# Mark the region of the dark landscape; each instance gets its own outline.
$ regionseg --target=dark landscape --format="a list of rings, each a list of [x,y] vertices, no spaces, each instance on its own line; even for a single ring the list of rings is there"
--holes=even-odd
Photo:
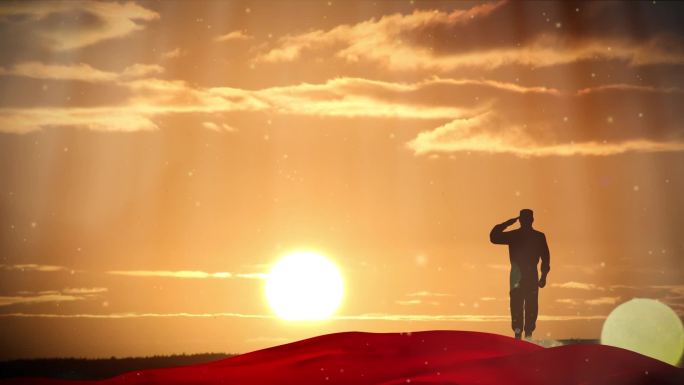
[[[143,357],[116,357],[96,359],[72,358],[23,359],[0,362],[0,379],[18,377],[42,377],[73,380],[95,380],[109,378],[127,372],[146,369],[154,369],[201,364],[228,358],[235,354],[215,353],[203,353],[203,354],[155,356]]]

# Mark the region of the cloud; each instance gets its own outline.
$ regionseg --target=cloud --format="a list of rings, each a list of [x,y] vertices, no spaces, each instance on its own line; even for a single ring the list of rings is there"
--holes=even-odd
[[[17,296],[0,296],[0,306],[5,306],[21,304],[29,304],[53,302],[68,302],[85,300],[95,298],[108,291],[108,288],[98,287],[91,288],[66,288],[60,291],[54,290],[47,290],[35,292],[29,291],[19,291]],[[55,270],[45,270],[48,271],[57,271]]]
[[[627,34],[610,34],[614,17],[592,17],[596,12],[585,12],[582,16],[595,24],[609,24],[605,29],[585,28],[583,33],[569,34],[561,30],[550,30],[547,24],[538,22],[538,9],[528,5],[502,1],[475,5],[471,8],[450,11],[428,10],[417,10],[410,14],[394,14],[349,25],[340,25],[328,30],[320,30],[285,36],[255,57],[256,62],[270,63],[295,61],[310,53],[325,56],[333,56],[350,63],[371,63],[392,71],[453,71],[464,67],[491,69],[509,65],[539,67],[554,66],[593,60],[625,62],[633,66],[657,64],[684,64],[684,50],[678,40],[673,40],[669,34],[656,31],[652,37],[645,39]],[[510,27],[510,20],[518,18],[529,12],[529,21],[524,31]],[[572,25],[579,23],[574,16]]]
[[[63,302],[76,301],[85,299],[84,297],[78,296],[68,295],[56,293],[45,293],[41,294],[25,296],[0,296],[0,306],[5,306],[21,304],[29,304],[51,302]]]
[[[86,108],[74,107],[45,107],[41,108],[0,108],[0,132],[25,133],[51,127],[73,127],[84,128],[95,131],[129,132],[154,130],[159,127],[150,119],[148,114],[143,111],[137,111],[133,108],[129,110],[117,107],[90,107]]]
[[[11,69],[0,68],[0,75],[9,76],[20,76],[39,79],[68,80],[73,80],[93,82],[110,82],[117,79],[118,75],[114,73],[98,70],[86,64],[82,63],[71,65],[54,65],[35,62],[27,62],[14,65]]]
[[[243,32],[244,31],[236,30],[223,35],[218,36],[213,40],[217,42],[235,41],[248,40],[253,38],[253,36],[248,35]]]
[[[226,106],[230,103],[237,109],[267,111],[281,114],[352,118],[359,117],[419,119],[447,119],[471,114],[481,108],[480,106],[460,106],[422,105],[408,100],[400,101],[391,98],[398,93],[420,89],[429,83],[413,84],[408,85],[354,78],[335,78],[320,84],[303,83],[289,86],[265,88],[260,90],[250,91],[224,87],[210,88],[207,93],[215,98],[222,98]]]
[[[530,128],[527,124],[511,124],[494,112],[487,112],[476,116],[451,121],[432,130],[419,133],[417,137],[407,143],[407,147],[417,155],[462,152],[474,152],[492,154],[509,154],[521,157],[571,156],[607,156],[633,152],[643,153],[650,152],[675,152],[684,151],[684,139],[675,139],[668,141],[660,141],[642,138],[622,140],[613,142],[601,141],[568,142],[556,144],[542,142],[533,135],[535,130]]]
[[[636,285],[618,284],[614,284],[607,287],[612,291],[620,290],[624,290],[635,291],[640,293],[644,293],[648,292],[650,295],[654,295],[658,292],[673,296],[684,296],[684,285]]]
[[[159,65],[155,64],[134,64],[125,68],[120,76],[123,78],[127,78],[144,77],[152,75],[160,74],[164,72],[164,68]]]
[[[126,36],[135,31],[141,30],[145,28],[141,22],[148,22],[159,18],[159,14],[133,2],[120,3],[116,2],[74,1],[67,2],[46,1],[35,2],[7,2],[0,5],[0,17],[5,22],[16,28],[37,38],[45,48],[60,51],[76,49],[92,45],[107,40]]]
[[[61,291],[63,294],[84,295],[95,295],[104,293],[108,292],[108,288],[100,287],[94,287],[90,288],[66,288]]]
[[[202,127],[214,131],[221,132],[225,131],[226,132],[234,132],[238,130],[235,128],[225,123],[221,123],[220,125],[216,123],[207,121],[208,122],[202,122]]]
[[[614,305],[622,298],[620,297],[599,297],[599,298],[584,300],[584,303],[588,305],[594,306],[601,305]]]
[[[572,306],[577,306],[582,303],[586,305],[592,306],[609,305],[614,305],[620,301],[621,297],[617,296],[613,297],[604,296],[602,297],[588,299],[564,298],[556,299],[555,302],[565,304]]]
[[[627,84],[621,83],[619,84],[608,84],[594,87],[584,88],[577,91],[576,94],[580,96],[595,93],[619,93],[625,91],[631,91],[656,94],[679,94],[684,93],[684,89],[677,87],[658,87],[641,85]]]
[[[511,267],[507,264],[487,264],[487,267],[491,269],[509,271]]]
[[[116,275],[136,277],[154,277],[175,278],[198,279],[205,279],[210,278],[221,279],[234,278],[257,279],[264,279],[267,275],[259,273],[241,273],[219,272],[215,272],[211,273],[202,271],[188,270],[175,271],[153,270],[127,270],[125,271],[116,270],[112,271],[108,271],[107,274]]]
[[[573,281],[561,283],[555,283],[551,284],[551,287],[554,287],[570,289],[591,290],[596,290],[603,291],[605,288],[589,283],[585,283]]]
[[[449,13],[437,11],[416,11],[409,15],[396,14],[384,16],[378,20],[373,19],[352,25],[341,25],[327,31],[318,30],[297,35],[289,35],[279,39],[276,47],[258,55],[254,61],[261,62],[289,62],[297,59],[306,51],[332,47],[337,47],[337,56],[353,62],[363,59],[382,63],[391,68],[415,68],[416,64],[413,55],[424,54],[421,50],[406,44],[400,39],[400,35],[419,28],[431,23],[450,24],[458,24],[471,23],[476,18],[490,13],[503,3],[499,2],[479,5],[467,10],[455,10]]]
[[[188,270],[178,271],[148,271],[143,270],[139,271],[108,271],[107,274],[137,277],[156,277],[179,278],[190,278],[194,279],[215,278],[223,279],[232,277],[232,274],[227,272],[219,272],[211,273],[200,271],[192,271]]]
[[[297,85],[250,90],[224,87],[206,88],[195,88],[182,81],[165,80],[152,78],[120,80],[116,85],[126,87],[132,93],[127,103],[109,106],[85,107],[56,107],[0,108],[0,132],[25,133],[49,127],[76,127],[99,131],[116,131],[127,132],[158,129],[154,119],[161,116],[189,113],[211,114],[225,112],[266,112],[291,115],[356,118],[360,117],[427,120],[456,118],[480,110],[482,106],[433,106],[417,104],[410,100],[399,102],[391,99],[398,92],[406,95],[406,90],[418,90],[431,84],[406,85],[352,78],[338,78],[319,84],[302,83]],[[208,124],[208,129],[219,128],[230,130],[229,125]],[[100,79],[107,76],[93,74],[92,77]]]
[[[0,265],[0,270],[19,271],[26,272],[30,271],[43,272],[49,272],[68,271],[69,269],[63,266],[52,265],[30,264],[22,264],[6,265],[2,264],[4,265]]]
[[[164,70],[156,65],[135,64],[118,73],[98,70],[87,65],[59,66],[31,62],[19,64],[3,72],[17,76],[86,81],[107,84],[128,90],[127,98],[112,105],[51,107],[0,108],[0,132],[24,133],[51,127],[76,127],[99,131],[115,131],[128,132],[158,129],[157,119],[180,114],[212,115],[239,112],[334,118],[365,118],[434,121],[435,128],[422,131],[406,143],[406,149],[419,156],[459,153],[507,154],[521,157],[576,156],[608,156],[626,153],[675,152],[684,151],[684,110],[672,109],[673,119],[642,118],[663,115],[662,109],[682,102],[683,92],[662,92],[663,101],[645,97],[643,87],[624,84],[604,85],[606,90],[563,91],[547,86],[528,86],[486,79],[454,79],[435,77],[413,82],[392,82],[359,78],[339,77],[318,84],[304,83],[251,90],[229,87],[198,87],[179,80],[167,80],[150,77]],[[199,126],[216,131],[236,131],[230,124],[204,120]],[[591,112],[575,115],[575,122],[562,115],[568,110]],[[639,111],[627,111],[622,107],[639,105]],[[621,116],[612,115],[623,109]]]
[[[170,59],[177,58],[185,54],[184,53],[179,47],[176,48],[162,53],[162,58],[166,59]]]
[[[608,286],[610,291],[619,291],[623,298],[636,298],[641,297],[657,299],[676,309],[681,309],[684,304],[684,285],[631,285],[616,284]]]
[[[402,305],[418,305],[423,303],[423,301],[416,299],[412,299],[414,300],[399,300],[395,301],[397,304]]]
[[[81,81],[95,83],[115,82],[124,79],[129,78],[142,77],[162,73],[163,69],[160,65],[146,64],[135,64],[126,68],[120,73],[104,71],[96,69],[85,63],[72,64],[68,65],[56,64],[48,64],[37,62],[24,62],[15,65],[8,69],[0,67],[0,76],[18,76],[39,79]]]
[[[671,295],[675,296],[684,297],[684,285],[653,285],[649,287],[655,289],[660,290],[664,290],[668,291]]]

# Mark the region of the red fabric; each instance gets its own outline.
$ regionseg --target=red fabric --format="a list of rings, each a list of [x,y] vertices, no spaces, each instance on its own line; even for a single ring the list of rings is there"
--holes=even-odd
[[[15,379],[0,382],[6,384],[131,385],[135,384],[204,385],[232,384],[237,385],[280,384],[296,385],[333,384],[337,385],[404,384],[436,385],[441,384],[493,384],[520,385],[551,384],[629,385],[656,384],[684,384],[684,370],[626,350],[600,345],[572,345],[546,349],[527,342],[493,334],[457,331],[428,331],[409,333],[372,333],[350,332],[325,335],[249,353],[216,362],[201,365],[131,372],[103,381],[65,381],[42,379]]]

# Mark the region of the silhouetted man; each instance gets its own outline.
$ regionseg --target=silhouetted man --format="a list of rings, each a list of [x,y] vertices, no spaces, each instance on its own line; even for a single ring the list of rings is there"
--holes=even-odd
[[[545,234],[532,228],[533,219],[533,211],[529,209],[522,209],[519,217],[510,219],[495,226],[490,233],[490,241],[495,244],[505,244],[509,246],[509,256],[511,265],[510,278],[510,307],[512,322],[515,338],[520,339],[523,329],[526,337],[530,339],[535,328],[538,311],[538,288],[543,288],[546,284],[546,278],[550,268],[550,256]],[[520,220],[520,229],[504,232],[505,229]],[[537,265],[541,258],[541,279],[538,275]]]

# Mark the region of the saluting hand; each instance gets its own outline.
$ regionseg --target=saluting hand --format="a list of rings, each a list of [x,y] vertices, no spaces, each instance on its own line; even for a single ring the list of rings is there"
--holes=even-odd
[[[503,223],[506,227],[510,226],[516,222],[519,218],[520,217],[516,217],[508,220]]]

